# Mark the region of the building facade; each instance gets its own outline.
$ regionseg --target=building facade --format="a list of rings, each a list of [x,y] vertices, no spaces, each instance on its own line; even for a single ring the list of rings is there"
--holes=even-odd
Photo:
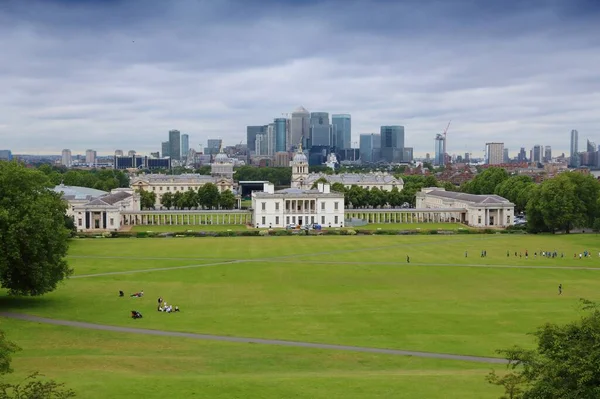
[[[168,140],[167,142],[162,142],[161,145],[161,153],[162,157],[170,157],[170,153],[169,148],[170,148]],[[121,155],[122,157],[122,153],[121,151]]]
[[[306,147],[306,142],[309,138],[310,132],[310,113],[304,107],[300,106],[292,112],[290,124],[290,140],[289,147],[295,149],[301,144]]]
[[[89,150],[86,150],[86,164],[90,166],[94,166],[96,163],[96,151],[91,149],[87,149]]]
[[[381,126],[380,130],[381,142],[381,158],[388,163],[398,163],[402,162],[403,149],[405,144],[404,130],[404,126],[394,125],[396,126]]]
[[[381,156],[381,135],[372,133],[370,134],[361,134],[359,142],[359,157],[362,163],[375,163],[379,161]]]
[[[274,121],[274,125],[275,145],[274,152],[281,152],[286,151],[287,147],[286,138],[287,134],[287,119],[283,118],[275,118]]]
[[[181,157],[185,159],[187,159],[190,147],[189,146],[189,135],[187,134],[182,134],[181,137]]]
[[[63,149],[62,151],[61,158],[61,164],[66,167],[71,167],[72,165],[72,155],[71,150],[67,149]]]
[[[351,114],[332,114],[332,129],[333,147],[337,150],[343,150],[352,148],[351,143]]]
[[[292,225],[299,226],[318,224],[324,227],[344,227],[344,197],[342,193],[331,192],[329,184],[320,182],[317,189],[308,189],[292,188],[276,191],[271,183],[266,183],[263,193],[255,190],[252,194],[253,226],[260,228],[280,228]]]
[[[169,155],[171,159],[177,161],[181,160],[181,134],[179,130],[169,130]]]
[[[11,161],[12,159],[12,152],[9,150],[0,150],[0,160],[4,160]]]
[[[435,138],[435,152],[434,165],[439,166],[443,166],[445,162],[445,154],[444,150],[445,146],[445,137],[441,134],[437,134]]]
[[[260,135],[266,133],[266,125],[262,125],[260,126],[247,126],[246,131],[246,140],[249,156],[256,154],[256,141],[257,135]]]
[[[577,130],[573,130],[571,131],[570,140],[570,161],[569,166],[574,167],[579,167],[580,165],[579,161],[578,146],[578,132]]]
[[[486,153],[487,159],[486,163],[490,165],[499,165],[503,163],[504,155],[504,143],[486,143]]]
[[[331,147],[331,126],[329,120],[329,114],[325,112],[312,112],[310,119],[310,143],[309,147],[318,146]]]
[[[478,227],[506,227],[514,225],[514,204],[506,199],[496,195],[478,195],[444,191],[444,188],[433,187],[431,188],[423,188],[416,196],[416,207],[418,210],[429,209],[464,209],[466,212],[466,223],[471,226]]]

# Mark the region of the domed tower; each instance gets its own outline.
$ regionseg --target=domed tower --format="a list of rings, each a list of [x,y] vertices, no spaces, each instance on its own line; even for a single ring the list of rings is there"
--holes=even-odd
[[[307,181],[309,170],[308,160],[306,156],[302,150],[302,145],[300,144],[296,153],[293,158],[292,163],[291,161],[292,168],[291,187],[303,189],[307,188]]]
[[[211,175],[216,178],[233,179],[233,163],[229,157],[223,151],[222,143],[219,152],[211,165]]]

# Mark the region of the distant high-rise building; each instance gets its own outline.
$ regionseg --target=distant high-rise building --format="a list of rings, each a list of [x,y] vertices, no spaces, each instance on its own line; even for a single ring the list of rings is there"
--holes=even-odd
[[[470,153],[465,153],[464,156],[464,161],[465,163],[469,163],[470,161]]]
[[[128,157],[132,157],[136,156],[136,151],[134,150],[129,150],[128,153]]]
[[[309,112],[304,107],[300,106],[300,107],[293,111],[291,116],[290,127],[290,143],[287,143],[290,147],[295,149],[299,145],[302,140],[305,147],[308,139],[310,139],[310,123],[311,117]]]
[[[504,148],[503,151],[503,163],[507,164],[508,163],[510,162],[509,151],[509,149],[508,148]]]
[[[161,148],[162,156],[163,157],[170,157],[170,145],[169,141],[165,142],[162,142]],[[122,153],[121,154],[122,156]]]
[[[255,155],[260,156],[267,156],[268,154],[267,132],[263,134],[257,134],[255,137]]]
[[[310,147],[315,146],[319,146],[330,147],[332,143],[331,142],[331,126],[329,122],[329,114],[325,112],[312,112],[310,119]]]
[[[486,163],[490,165],[498,165],[503,163],[504,149],[504,143],[486,143]]]
[[[286,152],[276,152],[274,155],[274,160],[273,165],[276,167],[288,167],[290,164],[290,153]]]
[[[70,149],[64,149],[62,150],[61,163],[62,165],[67,167],[71,167],[72,165],[72,154]]]
[[[526,151],[524,147],[521,147],[517,158],[518,162],[527,162],[527,158]]]
[[[287,147],[286,142],[286,135],[287,119],[283,118],[275,118],[274,121],[274,125],[275,133],[274,131],[275,139],[275,152],[282,152],[286,151]]]
[[[118,157],[124,156],[123,155],[123,151],[118,149],[116,149],[114,155]]]
[[[169,130],[169,155],[172,160],[181,160],[181,135],[179,130]]]
[[[402,150],[402,157],[401,161],[405,163],[409,163],[413,161],[413,148],[411,147],[404,147]]]
[[[578,144],[578,131],[576,130],[572,130],[571,132],[570,145],[570,166],[574,167],[578,167],[579,165]]]
[[[222,145],[222,139],[208,139],[207,142],[207,147],[205,147],[205,154],[209,155],[213,155],[218,154]]]
[[[260,134],[266,134],[267,125],[262,125],[260,126],[247,126],[246,131],[246,139],[247,147],[249,152],[255,152],[256,142],[256,136]]]
[[[435,146],[434,151],[435,155],[434,161],[434,165],[440,166],[444,166],[445,156],[444,152],[445,144],[445,137],[441,134],[437,134],[435,138]]]
[[[332,130],[333,146],[338,150],[351,149],[351,114],[332,114]]]
[[[8,160],[8,161],[12,160],[12,152],[9,150],[0,150],[0,160]]]
[[[543,146],[541,145],[534,145],[531,152],[531,162],[534,163],[543,163],[544,151]]]
[[[381,156],[381,134],[370,133],[372,134],[361,134],[359,141],[359,157],[362,163],[374,163],[379,161]]]
[[[190,147],[189,146],[189,135],[187,134],[182,134],[181,137],[181,157],[187,159]]]
[[[547,163],[551,162],[552,160],[552,151],[551,146],[545,146],[544,151],[544,162]]]
[[[86,164],[90,166],[95,166],[96,162],[96,156],[97,154],[95,150],[89,149],[87,150],[86,151]]]
[[[401,162],[402,160],[404,144],[404,126],[394,125],[396,126],[381,126],[380,130],[381,140],[381,159],[389,163],[394,163]]]
[[[596,152],[596,146],[595,142],[591,142],[588,138],[587,143],[587,152]]]

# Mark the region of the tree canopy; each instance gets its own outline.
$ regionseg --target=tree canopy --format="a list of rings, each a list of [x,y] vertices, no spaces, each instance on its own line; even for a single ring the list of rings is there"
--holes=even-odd
[[[496,167],[489,167],[478,174],[471,180],[464,183],[461,191],[472,194],[494,194],[497,186],[509,178],[508,174],[505,169]]]
[[[508,359],[508,373],[500,376],[494,371],[488,375],[488,381],[493,384],[503,386],[506,392],[503,398],[518,399],[555,399],[559,398],[578,399],[596,399],[600,397],[600,309],[598,304],[582,299],[584,315],[577,321],[561,325],[548,323],[540,327],[534,334],[538,346],[531,350],[518,347],[499,351]]]
[[[111,191],[112,189],[119,188],[129,187],[129,178],[127,174],[120,170],[106,169],[94,169],[90,170],[74,169],[68,169],[64,167],[58,167],[45,164],[38,167],[38,170],[45,174],[48,178],[52,185],[58,185],[62,183],[66,185],[92,188],[105,191]]]
[[[16,162],[0,162],[0,283],[2,288],[7,288],[12,295],[40,295],[53,291],[61,281],[72,273],[65,259],[68,248],[69,231],[65,226],[67,203],[61,200],[61,195],[48,189],[52,184],[42,172],[27,168]]]

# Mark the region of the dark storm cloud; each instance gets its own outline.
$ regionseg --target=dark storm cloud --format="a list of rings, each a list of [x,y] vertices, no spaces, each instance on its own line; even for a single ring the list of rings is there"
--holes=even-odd
[[[301,2],[293,1],[97,1],[54,0],[33,2],[9,1],[0,13],[0,49],[6,62],[0,63],[0,136],[3,145],[16,151],[58,152],[64,147],[79,151],[89,147],[106,153],[118,148],[130,148],[145,152],[157,149],[171,127],[188,133],[194,145],[218,136],[233,144],[245,139],[245,125],[265,124],[302,104],[311,111],[347,112],[353,115],[353,134],[377,131],[382,124],[404,124],[408,142],[419,155],[433,150],[433,137],[452,119],[449,141],[450,152],[479,151],[487,140],[504,141],[509,148],[542,144],[566,150],[570,128],[578,128],[581,137],[599,138],[600,81],[596,66],[600,64],[600,8],[595,1],[388,1]]]

